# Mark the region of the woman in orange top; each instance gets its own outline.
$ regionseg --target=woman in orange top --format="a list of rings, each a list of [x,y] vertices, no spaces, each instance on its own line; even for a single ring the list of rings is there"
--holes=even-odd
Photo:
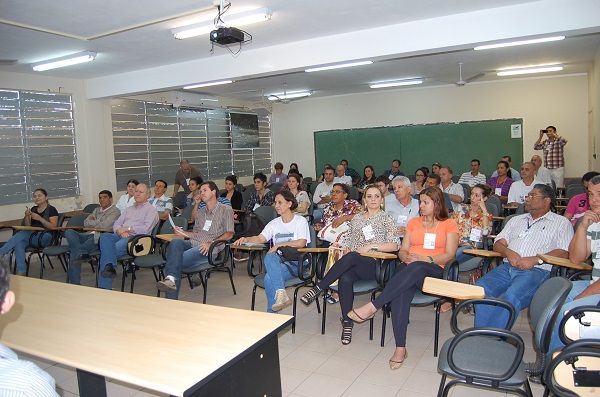
[[[407,355],[406,346],[406,333],[409,317],[410,304],[417,290],[421,289],[425,277],[442,277],[444,266],[454,259],[458,245],[458,228],[456,223],[453,219],[449,218],[443,193],[438,187],[429,187],[420,192],[420,217],[411,219],[407,225],[405,234],[399,253],[399,257],[402,263],[394,275],[388,282],[382,293],[373,301],[351,311],[348,315],[354,322],[363,322],[373,317],[382,306],[391,302],[392,321],[396,345],[395,351],[389,361],[390,369],[397,369],[401,367]]]

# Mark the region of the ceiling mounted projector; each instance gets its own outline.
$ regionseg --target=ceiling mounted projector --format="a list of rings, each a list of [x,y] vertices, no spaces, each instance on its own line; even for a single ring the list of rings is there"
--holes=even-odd
[[[244,42],[244,32],[241,30],[234,27],[220,27],[210,32],[210,41],[217,44],[222,45],[227,45],[236,43],[240,43]]]

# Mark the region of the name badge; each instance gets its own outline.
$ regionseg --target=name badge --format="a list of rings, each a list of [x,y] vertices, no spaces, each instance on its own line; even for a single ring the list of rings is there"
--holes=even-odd
[[[469,238],[470,241],[477,242],[481,242],[482,240],[482,229],[476,228],[472,228],[471,231]]]
[[[277,184],[278,183],[280,182],[280,178],[278,177],[275,178]]]
[[[495,188],[495,193],[497,196],[501,196],[502,187],[498,188],[499,187]]]
[[[205,220],[205,222],[203,228],[204,231],[209,231],[210,228],[212,224],[212,220]]]
[[[362,229],[363,234],[365,238],[365,240],[369,241],[375,237],[372,225],[369,224],[369,225],[364,226]]]
[[[391,173],[388,178],[390,179],[388,180],[392,180],[394,177]]]
[[[407,222],[408,217],[405,215],[398,215],[397,223],[401,226],[405,226]]]
[[[425,233],[424,236],[424,242],[423,247],[426,249],[435,249],[436,234],[432,233]]]
[[[600,259],[600,240],[592,240],[591,249],[595,259]]]
[[[190,179],[191,178],[187,178],[185,179],[186,181],[186,185],[189,185]]]
[[[529,234],[529,230],[527,230],[529,229],[525,230],[520,233],[519,232],[518,238],[524,238]]]
[[[257,209],[259,206],[260,208],[260,204],[258,203],[256,203],[253,208],[253,211]]]

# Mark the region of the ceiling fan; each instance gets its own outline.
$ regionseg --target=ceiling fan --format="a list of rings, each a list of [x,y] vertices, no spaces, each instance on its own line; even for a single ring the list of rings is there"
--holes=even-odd
[[[283,82],[283,93],[276,93],[267,95],[266,98],[271,101],[275,101],[281,103],[286,104],[292,101],[306,97],[312,95],[313,92],[309,90],[295,91],[287,91],[287,83]]]
[[[470,77],[466,79],[463,79],[462,72],[462,67],[463,63],[459,61],[458,66],[459,64],[459,80],[455,82],[455,85],[461,87],[485,75],[485,73],[481,72]]]

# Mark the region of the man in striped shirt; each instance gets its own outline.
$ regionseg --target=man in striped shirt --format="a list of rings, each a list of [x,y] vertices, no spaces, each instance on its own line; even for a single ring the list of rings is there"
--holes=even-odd
[[[17,359],[19,358],[12,350],[0,343],[0,396],[7,397],[24,397],[28,396],[43,397],[59,397],[56,392],[54,379],[47,373],[31,362]],[[10,311],[15,302],[15,296],[14,292],[9,290],[9,263],[2,257],[0,265],[0,315],[4,315]]]
[[[566,218],[549,211],[555,199],[554,189],[544,184],[536,184],[524,200],[527,213],[515,216],[509,220],[504,228],[497,236],[494,243],[494,251],[503,255],[504,261],[497,267],[478,280],[477,285],[484,287],[486,297],[498,298],[512,304],[518,313],[529,306],[533,296],[541,284],[549,278],[551,267],[537,258],[537,254],[545,254],[564,258],[568,257],[569,244],[573,236],[573,227]],[[508,320],[508,313],[505,309],[488,305],[480,305],[476,308],[475,327],[488,327],[505,328]]]
[[[460,184],[468,184],[471,188],[478,184],[486,184],[486,176],[480,172],[480,160],[476,159],[472,159],[470,165],[471,171],[463,173],[460,178],[458,182]]]
[[[217,201],[219,189],[213,181],[206,181],[200,187],[201,200],[207,205],[198,209],[194,225],[193,231],[184,231],[180,228],[175,228],[175,232],[183,236],[189,236],[189,240],[178,239],[172,240],[167,249],[165,270],[164,268],[165,279],[158,282],[156,287],[161,291],[166,292],[167,299],[177,299],[181,283],[181,272],[194,268],[202,264],[208,263],[209,246],[216,240],[230,240],[234,235],[233,208]],[[225,245],[217,246],[218,250],[212,254],[216,254],[223,249]]]

